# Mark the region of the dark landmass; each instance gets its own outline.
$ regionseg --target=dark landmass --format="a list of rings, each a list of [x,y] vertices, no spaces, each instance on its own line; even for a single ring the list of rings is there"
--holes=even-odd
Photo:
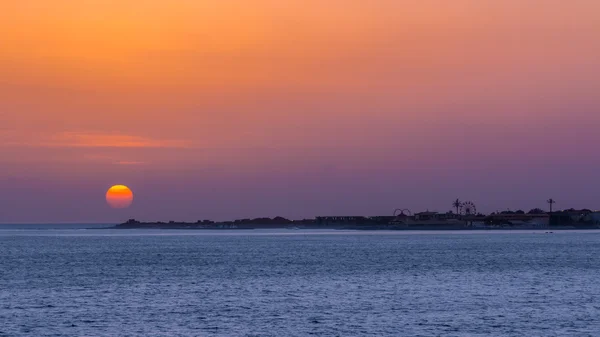
[[[481,214],[473,215],[462,215],[451,213],[423,212],[412,215],[408,215],[403,212],[394,216],[376,216],[372,217],[358,216],[335,216],[317,217],[313,219],[292,220],[281,217],[269,218],[241,219],[233,221],[217,222],[209,220],[202,220],[195,222],[142,222],[132,219],[114,227],[122,229],[147,228],[162,229],[231,230],[268,229],[331,229],[354,230],[463,230],[486,229],[505,229],[509,230],[522,229],[600,229],[600,212],[570,209],[565,211],[551,212],[503,212],[486,215]]]
[[[163,222],[140,222],[132,219],[122,224],[116,226],[116,228],[148,228],[171,229],[209,229],[213,230],[222,229],[243,229],[270,228],[288,228],[309,226],[314,224],[314,220],[291,220],[281,217],[276,217],[273,218],[240,219],[240,220],[220,222],[216,222],[209,220],[202,220],[195,222],[179,222],[175,221]]]

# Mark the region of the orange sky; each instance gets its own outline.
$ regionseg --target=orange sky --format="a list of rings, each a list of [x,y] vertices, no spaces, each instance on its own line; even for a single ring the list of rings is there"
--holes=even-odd
[[[141,168],[158,172],[186,167],[230,169],[234,167],[257,172],[283,158],[296,168],[299,163],[325,165],[332,152],[347,159],[349,165],[365,165],[360,159],[367,154],[374,165],[388,165],[390,152],[416,157],[427,151],[438,156],[447,152],[448,145],[467,146],[464,129],[496,136],[474,144],[474,152],[514,153],[520,138],[538,134],[527,144],[545,145],[544,131],[573,123],[573,118],[583,118],[588,126],[600,124],[598,90],[600,86],[600,1],[514,0],[499,1],[475,0],[368,1],[264,0],[251,1],[163,0],[10,0],[0,2],[0,173],[6,177],[64,177],[92,172],[111,184]],[[582,126],[573,126],[569,131],[577,135]],[[516,140],[502,132],[521,135]]]

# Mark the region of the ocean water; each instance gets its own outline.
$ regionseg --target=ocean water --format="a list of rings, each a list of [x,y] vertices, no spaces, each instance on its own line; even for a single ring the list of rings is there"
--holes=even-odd
[[[600,336],[600,232],[454,232],[361,232],[284,230],[278,231],[191,231],[84,229],[76,226],[48,229],[0,226],[0,336]]]

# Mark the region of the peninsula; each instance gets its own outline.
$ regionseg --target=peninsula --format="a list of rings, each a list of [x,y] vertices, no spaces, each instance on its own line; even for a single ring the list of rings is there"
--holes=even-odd
[[[359,230],[462,230],[485,229],[600,229],[600,211],[594,211],[587,209],[571,209],[547,212],[538,208],[525,212],[521,210],[496,212],[488,214],[479,213],[472,202],[461,202],[457,200],[453,204],[456,210],[443,213],[427,211],[414,214],[407,209],[397,209],[392,215],[374,216],[320,216],[312,219],[292,220],[283,217],[267,218],[241,219],[230,221],[217,222],[209,220],[200,220],[196,222],[180,222],[176,221],[162,222],[142,222],[132,219],[114,227],[121,229],[147,228],[160,229],[237,230],[289,228],[294,229],[336,229]],[[551,198],[549,202],[551,206],[554,202]]]

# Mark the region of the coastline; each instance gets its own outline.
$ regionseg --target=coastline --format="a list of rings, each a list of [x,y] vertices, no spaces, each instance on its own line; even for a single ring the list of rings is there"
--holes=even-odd
[[[250,219],[239,219],[231,221],[225,221],[199,220],[195,222],[176,221],[160,222],[162,221],[144,222],[132,219],[112,227],[118,229],[171,229],[194,230],[238,230],[261,229],[318,229],[341,230],[385,230],[389,231],[414,230],[448,230],[452,231],[469,230],[555,230],[600,229],[600,212],[572,209],[548,213],[534,209],[527,213],[521,212],[505,212],[486,214],[477,213],[461,214],[449,212],[445,213],[431,212],[430,211],[413,214],[406,210],[397,211],[391,216],[319,216],[310,219],[292,220],[280,216],[272,218],[265,217]]]
[[[483,231],[523,231],[530,230],[553,231],[578,230],[600,230],[599,226],[548,226],[544,227],[534,226],[499,226],[475,227],[463,225],[447,224],[431,224],[420,226],[388,225],[373,225],[358,224],[330,225],[308,224],[300,225],[278,224],[248,224],[216,223],[208,225],[193,223],[176,222],[172,223],[148,222],[126,223],[128,222],[109,227],[103,229],[141,229],[186,230],[195,231],[200,230],[241,231],[266,229],[293,230],[341,230],[364,231]]]

